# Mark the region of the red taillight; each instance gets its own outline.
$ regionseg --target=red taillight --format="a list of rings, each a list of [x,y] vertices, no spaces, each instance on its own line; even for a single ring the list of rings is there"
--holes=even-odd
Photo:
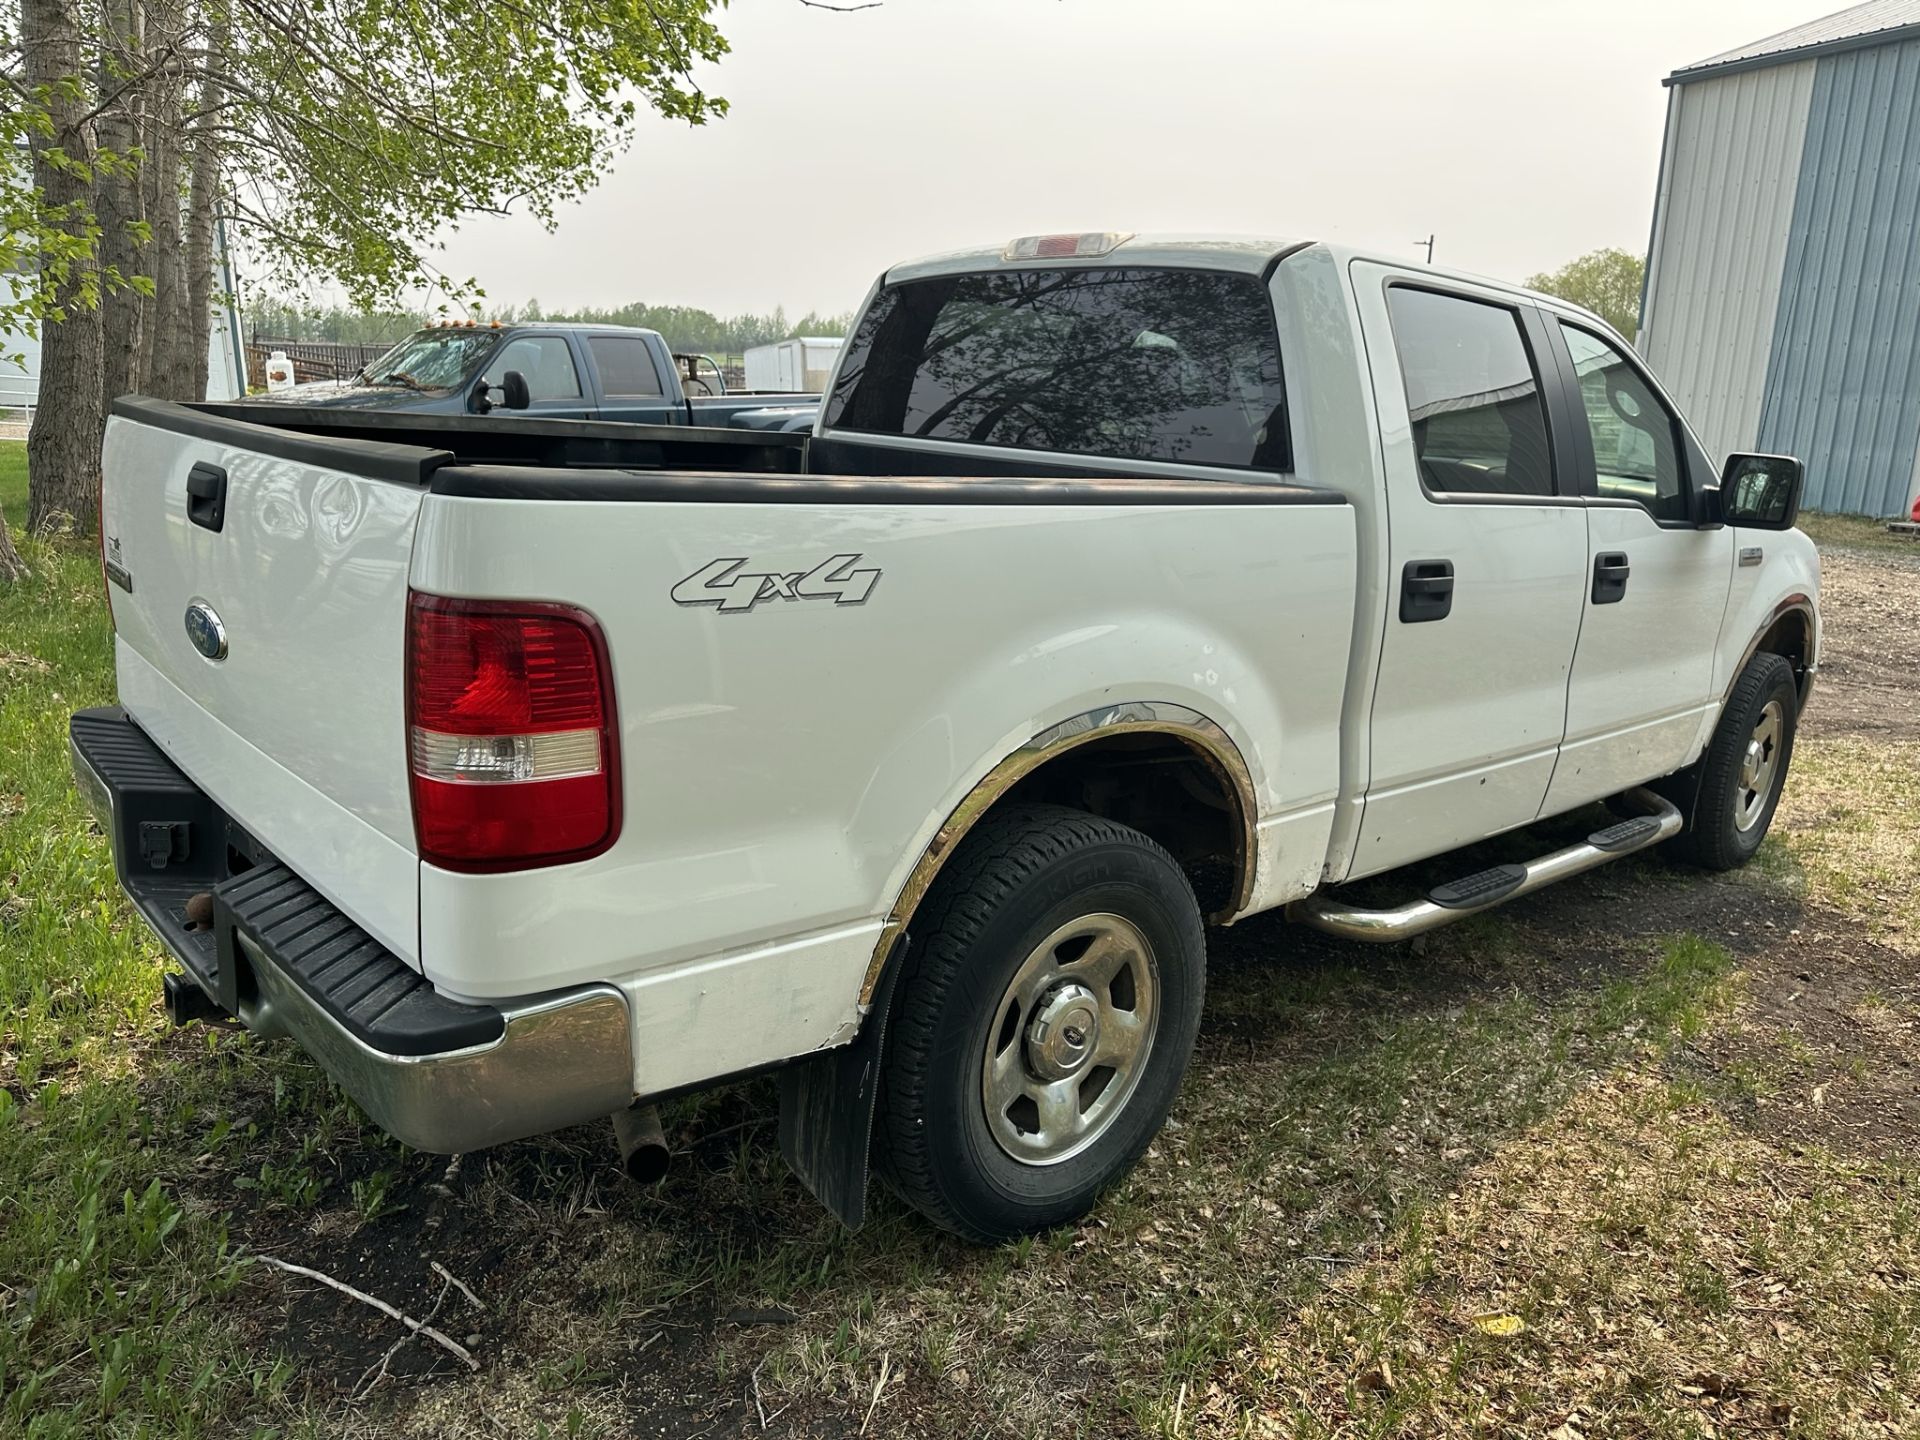
[[[410,593],[407,662],[408,739],[415,829],[422,860],[459,871],[514,869],[584,859],[604,851],[617,836],[620,819],[617,732],[606,648],[598,625],[585,612],[550,604],[464,600]]]

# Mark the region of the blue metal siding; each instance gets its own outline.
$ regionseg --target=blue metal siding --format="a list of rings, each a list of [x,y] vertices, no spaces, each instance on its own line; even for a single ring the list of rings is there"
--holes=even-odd
[[[1920,443],[1920,134],[1920,39],[1826,56],[1817,65],[1759,433],[1760,449],[1797,454],[1807,462],[1807,507],[1817,510],[1882,515],[1905,513],[1915,474],[1916,443]]]

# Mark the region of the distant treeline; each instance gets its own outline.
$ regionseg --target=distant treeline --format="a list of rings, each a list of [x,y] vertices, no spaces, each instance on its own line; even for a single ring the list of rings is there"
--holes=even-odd
[[[506,306],[473,312],[472,319],[507,323],[549,321],[617,324],[658,330],[673,350],[736,355],[750,347],[798,335],[844,336],[852,320],[851,314],[824,316],[813,312],[792,320],[781,306],[769,313],[720,317],[696,307],[634,303],[611,309],[545,310],[536,299],[521,306]],[[249,306],[246,321],[249,334],[289,340],[368,344],[390,343],[422,325],[453,317],[443,313],[365,312],[336,307],[309,308],[273,297]]]

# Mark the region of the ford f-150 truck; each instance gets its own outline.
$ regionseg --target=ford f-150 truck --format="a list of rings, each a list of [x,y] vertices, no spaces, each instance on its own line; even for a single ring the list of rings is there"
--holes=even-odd
[[[1802,470],[1792,458],[1734,455],[1718,470],[1629,344],[1588,312],[1513,287],[1319,243],[1048,235],[897,267],[872,291],[811,435],[118,401],[105,440],[103,560],[115,624],[119,706],[73,717],[74,769],[113,843],[121,883],[183,967],[167,984],[169,1011],[293,1037],[386,1129],[413,1147],[454,1153],[609,1115],[635,1158],[659,1155],[652,1101],[760,1071],[777,1072],[783,1154],[837,1215],[861,1221],[870,1163],[935,1223],[985,1240],[1077,1217],[1142,1154],[1172,1105],[1202,1015],[1207,931],[1270,909],[1355,940],[1397,941],[1658,843],[1709,869],[1744,864],[1769,828],[1820,651],[1816,550],[1794,526]],[[1410,865],[1576,810],[1593,818],[1528,861]]]
[[[658,332],[642,328],[579,323],[479,324],[468,322],[433,325],[413,333],[350,380],[309,382],[258,398],[271,403],[313,408],[474,416],[508,412],[553,419],[603,419],[638,423],[792,430],[811,427],[820,397],[804,393],[727,393],[717,365],[709,357],[675,355]]]

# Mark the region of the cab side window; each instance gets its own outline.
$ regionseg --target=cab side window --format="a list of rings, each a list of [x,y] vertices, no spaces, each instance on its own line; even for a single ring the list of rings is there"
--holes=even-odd
[[[507,370],[518,370],[526,377],[533,402],[579,399],[583,393],[578,373],[567,341],[562,335],[516,337],[503,348],[488,367],[484,378],[489,385],[499,386]]]
[[[1405,388],[1414,448],[1423,485],[1430,494],[1550,496],[1556,492],[1542,394],[1516,311],[1500,305],[1398,285],[1388,291],[1388,306]]]
[[[586,344],[599,371],[603,393],[610,399],[659,398],[663,393],[650,349],[644,341],[626,337],[590,336]]]
[[[1598,494],[1603,497],[1630,500],[1645,506],[1659,521],[1687,521],[1691,514],[1678,436],[1678,421],[1628,360],[1617,350],[1594,334],[1562,322],[1561,331],[1573,361],[1594,452]]]

